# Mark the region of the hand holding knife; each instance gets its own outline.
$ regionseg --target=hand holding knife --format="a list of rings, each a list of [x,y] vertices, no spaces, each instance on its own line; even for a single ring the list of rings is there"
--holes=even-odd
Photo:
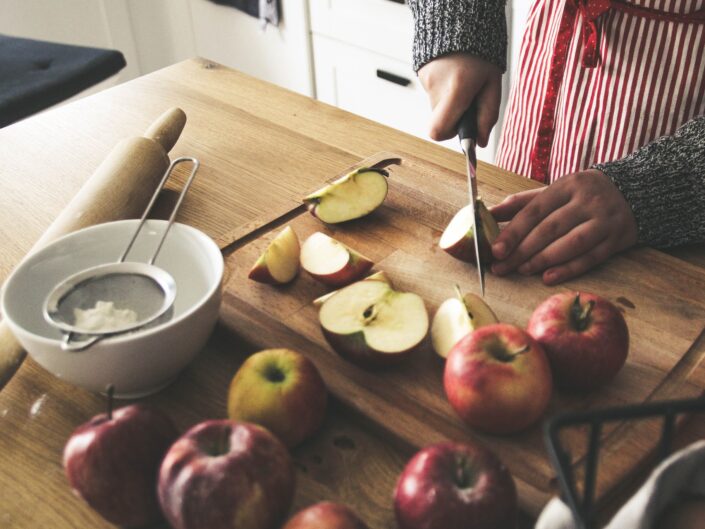
[[[476,209],[477,193],[477,187],[476,170],[477,162],[476,157],[477,121],[477,115],[475,103],[473,103],[463,114],[458,124],[458,135],[462,149],[466,157],[469,200],[469,204],[473,220],[473,235],[475,254],[475,261],[478,272],[481,294],[484,298],[485,285],[484,284],[484,270],[480,259],[479,248],[478,218]]]

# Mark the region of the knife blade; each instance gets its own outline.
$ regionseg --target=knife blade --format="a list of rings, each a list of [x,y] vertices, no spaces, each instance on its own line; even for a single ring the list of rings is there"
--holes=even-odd
[[[463,114],[458,124],[458,135],[462,149],[466,158],[468,186],[469,204],[473,222],[473,236],[475,255],[475,262],[478,273],[481,294],[483,298],[485,291],[484,270],[480,258],[478,229],[479,225],[476,206],[477,196],[477,189],[476,168],[477,164],[475,148],[476,149],[477,128],[476,109],[474,102]]]

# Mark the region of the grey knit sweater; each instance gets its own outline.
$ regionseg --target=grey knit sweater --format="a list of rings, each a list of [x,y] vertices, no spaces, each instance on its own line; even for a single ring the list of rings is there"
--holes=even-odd
[[[659,247],[666,247],[697,242],[705,242],[705,115],[684,124],[673,136],[661,138],[622,159],[594,166],[611,178],[630,204],[638,226],[640,243]],[[504,13],[505,0],[408,0],[415,22],[413,57],[415,71],[436,57],[452,52],[461,51],[480,56],[506,70],[506,23]]]

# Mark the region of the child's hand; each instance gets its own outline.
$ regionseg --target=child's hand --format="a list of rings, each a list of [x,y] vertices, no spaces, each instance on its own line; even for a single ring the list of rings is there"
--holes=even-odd
[[[579,275],[607,259],[612,255],[635,244],[638,236],[636,221],[630,207],[619,190],[605,174],[593,169],[565,176],[548,187],[524,192],[510,196],[491,210],[498,222],[510,221],[494,243],[492,250],[497,261],[492,268],[494,274],[503,275],[516,269],[522,274],[527,275],[542,272],[544,283],[553,285]]]
[[[478,133],[477,144],[482,147],[486,146],[493,126],[497,122],[501,97],[501,70],[493,64],[468,53],[454,53],[437,58],[423,66],[418,73],[420,81],[428,94],[433,112],[430,125],[430,137],[437,141],[449,139],[457,135],[457,125],[462,115],[473,101],[477,100],[477,109]]]

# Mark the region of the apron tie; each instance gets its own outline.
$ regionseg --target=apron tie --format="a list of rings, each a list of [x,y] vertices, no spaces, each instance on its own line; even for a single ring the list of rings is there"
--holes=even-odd
[[[565,0],[563,12],[549,70],[549,76],[539,121],[537,135],[530,159],[531,163],[530,178],[544,183],[548,182],[548,169],[555,130],[554,125],[555,110],[558,96],[564,75],[569,46],[573,35],[576,19],[579,15],[582,23],[581,46],[582,50],[581,63],[584,68],[594,68],[599,63],[597,22],[600,17],[610,10],[619,11],[629,15],[667,22],[694,24],[705,24],[705,9],[700,9],[688,14],[674,13],[630,4],[623,0]]]

